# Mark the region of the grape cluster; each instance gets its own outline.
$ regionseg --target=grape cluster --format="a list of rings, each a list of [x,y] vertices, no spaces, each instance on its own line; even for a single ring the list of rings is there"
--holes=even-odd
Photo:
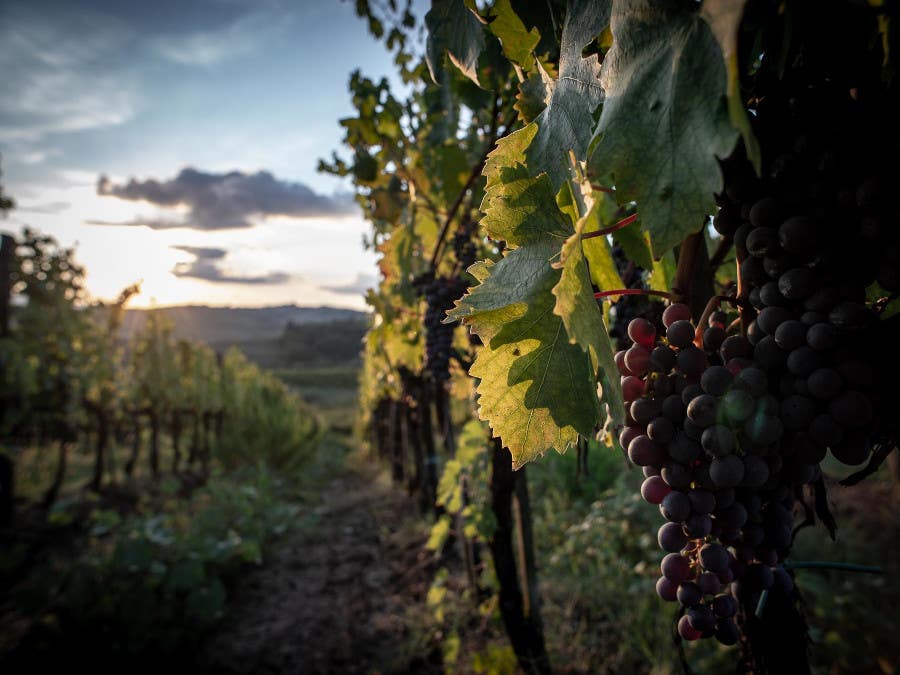
[[[780,564],[791,543],[793,494],[790,487],[798,467],[782,457],[780,442],[784,430],[779,402],[771,393],[766,373],[752,364],[752,345],[741,335],[726,336],[726,317],[721,313],[713,314],[699,339],[686,305],[672,304],[663,312],[664,336],[658,336],[652,323],[639,317],[629,324],[628,333],[635,345],[616,354],[627,410],[627,424],[618,438],[632,462],[642,467],[646,477],[640,491],[647,502],[658,505],[667,522],[658,531],[659,546],[665,551],[656,592],[665,600],[679,602],[685,610],[677,629],[686,641],[715,636],[722,644],[735,644],[740,637],[735,617],[741,603],[749,604],[776,582],[789,589],[793,581]]]
[[[428,281],[423,287],[426,304],[426,309],[424,318],[425,338],[425,369],[430,372],[437,381],[449,381],[449,364],[456,323],[445,324],[446,312],[453,307],[455,302],[465,294],[468,285],[466,281],[460,277],[437,276]]]
[[[478,248],[473,238],[473,234],[476,230],[476,223],[473,221],[464,221],[457,229],[454,234],[453,241],[453,246],[456,259],[464,271],[476,261],[478,254]]]
[[[900,212],[890,194],[890,185],[896,184],[893,154],[876,152],[879,145],[866,135],[871,128],[886,129],[861,104],[815,88],[785,107],[784,117],[793,121],[786,128],[790,150],[775,157],[762,181],[755,178],[746,165],[726,166],[726,189],[716,221],[719,230],[733,237],[739,259],[743,294],[758,313],[747,329],[755,364],[767,372],[779,397],[787,444],[808,464],[817,465],[829,451],[842,463],[856,466],[869,458],[877,407],[889,392],[880,392],[874,359],[883,350],[878,317],[866,303],[868,287],[884,295],[900,291]],[[822,112],[836,108],[833,118]],[[841,134],[829,133],[839,127]]]

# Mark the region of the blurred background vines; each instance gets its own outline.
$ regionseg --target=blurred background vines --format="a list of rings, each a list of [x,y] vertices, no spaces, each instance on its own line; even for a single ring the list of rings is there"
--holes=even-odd
[[[203,344],[174,339],[171,323],[153,313],[129,341],[120,332],[124,308],[139,286],[125,288],[114,303],[87,302],[83,289],[84,272],[72,250],[60,247],[54,239],[27,228],[17,235],[4,234],[0,251],[0,318],[0,524],[3,634],[0,643],[5,668],[38,667],[62,654],[105,668],[143,656],[149,665],[193,650],[222,616],[229,590],[243,565],[260,562],[264,551],[277,536],[300,522],[298,505],[290,501],[298,469],[309,462],[321,431],[316,414],[279,380],[255,366],[237,350],[219,354]],[[12,200],[4,199],[3,209],[14,208]]]

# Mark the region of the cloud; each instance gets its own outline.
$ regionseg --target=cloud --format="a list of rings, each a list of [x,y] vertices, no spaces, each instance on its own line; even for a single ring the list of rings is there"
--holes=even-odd
[[[61,200],[42,203],[26,204],[17,204],[17,211],[42,214],[56,214],[66,210],[71,207],[71,202]]]
[[[218,264],[228,255],[225,249],[210,247],[180,246],[172,246],[171,248],[185,252],[195,257],[195,261],[179,263],[172,269],[172,273],[179,278],[194,278],[216,283],[226,283],[260,285],[270,285],[283,284],[290,280],[291,276],[283,272],[272,272],[264,275],[244,276],[229,274],[222,270]]]
[[[0,71],[4,74],[3,95],[0,99],[0,142],[15,143],[39,141],[54,133],[81,131],[121,124],[135,116],[137,102],[136,87],[132,77],[119,65],[121,52],[132,38],[132,30],[120,20],[80,8],[76,10],[60,9],[49,21],[46,14],[23,5],[10,3],[0,8]],[[34,155],[33,161],[41,161],[39,155]]]
[[[183,227],[204,230],[215,230],[251,227],[250,216],[324,217],[354,213],[357,209],[350,199],[343,195],[332,197],[318,194],[306,185],[279,180],[266,170],[251,174],[235,171],[224,174],[208,173],[185,167],[174,179],[163,181],[152,179],[142,181],[131,179],[128,183],[117,185],[104,175],[97,182],[97,193],[102,196],[111,196],[126,200],[147,202],[162,207],[186,206],[190,212],[180,221],[138,218],[134,221],[119,223],[125,225],[141,224],[156,229]]]
[[[165,59],[178,64],[192,66],[212,66],[251,52],[271,39],[271,34],[282,27],[282,23],[274,13],[263,11],[248,14],[240,17],[221,28],[194,31],[184,34],[167,34],[156,37],[151,43],[152,48]]]
[[[365,294],[367,290],[376,286],[377,280],[375,276],[370,274],[358,273],[356,277],[351,281],[343,284],[325,285],[319,285],[320,289],[329,291],[334,293],[350,295],[358,295]]]

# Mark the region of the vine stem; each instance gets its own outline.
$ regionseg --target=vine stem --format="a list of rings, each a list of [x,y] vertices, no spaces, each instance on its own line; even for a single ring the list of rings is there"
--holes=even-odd
[[[611,296],[634,295],[649,295],[662,297],[672,301],[673,299],[673,294],[664,291],[637,289],[617,289],[619,290],[602,291],[594,294],[595,299],[600,299]]]
[[[695,270],[695,262],[701,245],[705,243],[702,230],[689,236],[683,241],[679,251],[676,274],[672,288],[674,296],[691,306],[691,292]]]
[[[587,239],[606,235],[623,228],[635,222],[639,215],[635,213],[621,220],[609,227],[587,233],[582,235],[582,239]]]
[[[591,188],[596,191],[605,193],[610,194],[615,194],[615,189],[603,186],[596,184],[591,184]]]

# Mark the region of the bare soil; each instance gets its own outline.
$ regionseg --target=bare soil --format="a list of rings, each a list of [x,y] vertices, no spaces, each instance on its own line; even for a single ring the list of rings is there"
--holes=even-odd
[[[229,615],[199,655],[199,669],[211,673],[376,673],[433,672],[436,664],[423,661],[421,653],[405,653],[410,642],[408,612],[412,607],[423,605],[433,571],[432,557],[423,548],[425,533],[411,500],[406,499],[401,491],[379,482],[375,473],[349,471],[334,479],[322,493],[315,534],[298,534],[285,540],[262,567],[249,571],[229,605]]]

